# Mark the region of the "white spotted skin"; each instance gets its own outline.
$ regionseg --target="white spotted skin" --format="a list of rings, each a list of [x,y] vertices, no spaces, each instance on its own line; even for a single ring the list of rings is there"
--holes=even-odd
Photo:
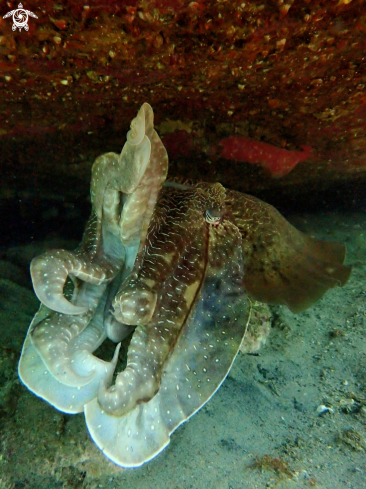
[[[119,322],[129,325],[145,325],[151,320],[156,306],[157,298],[157,294],[137,282],[130,282],[128,286],[117,293],[113,302],[114,316]]]
[[[154,396],[143,399],[127,412],[115,410],[114,403],[119,401],[118,392],[125,397],[126,407],[132,396],[134,401],[141,387],[141,376],[136,386],[127,386],[127,380],[137,379],[129,374],[123,376],[128,368],[118,376],[111,397],[101,400],[100,395],[85,406],[86,421],[91,437],[106,456],[119,466],[126,468],[138,467],[152,459],[169,444],[171,434],[207,402],[223,382],[237,354],[249,314],[249,305],[242,288],[243,266],[240,235],[230,223],[224,222],[221,226],[210,226],[206,265],[198,276],[198,283],[184,285],[183,275],[178,275],[182,280],[180,293],[174,298],[173,287],[175,280],[171,276],[171,287],[164,290],[167,297],[172,296],[170,302],[166,299],[163,306],[158,299],[156,312],[151,323],[154,327],[150,332],[143,328],[138,328],[135,333],[136,339],[128,354],[128,362],[133,362],[135,353],[137,361],[133,366],[140,375],[142,371],[148,372],[152,365],[150,356],[152,341],[162,334],[162,343],[157,345],[160,350],[173,341],[175,346],[164,360],[158,391]],[[184,297],[194,300],[194,306],[188,311],[184,306]],[[229,262],[218,258],[224,256],[230,242],[232,248]],[[177,266],[176,273],[182,273],[182,267]],[[117,386],[120,376],[125,382]],[[180,313],[185,317],[180,324]],[[138,330],[146,332],[142,337]],[[123,384],[123,392],[119,390]]]
[[[100,156],[93,165],[91,187],[92,213],[87,225],[81,245],[76,251],[56,250],[47,252],[31,261],[31,273],[35,291],[42,304],[41,313],[37,313],[29,329],[27,352],[32,351],[26,358],[34,358],[37,354],[47,371],[62,385],[79,388],[90,386],[104,370],[104,382],[110,383],[111,362],[105,365],[91,353],[107,338],[103,325],[104,309],[108,285],[120,271],[124,280],[131,272],[139,247],[143,247],[148,225],[160,190],[166,177],[168,162],[166,151],[153,127],[153,114],[150,105],[144,104],[133,122],[125,145],[120,156],[110,153]],[[58,394],[54,396],[49,388],[46,395],[38,377],[34,381],[21,368],[21,378],[33,392],[39,391],[45,399],[61,409],[66,407]],[[70,288],[69,277],[74,283],[74,291],[70,299],[65,297],[63,289]],[[117,329],[123,333],[130,327],[122,325]],[[150,303],[149,317],[153,312],[154,306]],[[137,312],[141,316],[141,306]],[[28,365],[26,360],[21,365]],[[122,234],[125,242],[121,241]]]
[[[98,401],[101,407],[106,413],[110,413],[114,416],[122,416],[133,409],[137,403],[149,401],[156,393],[160,384],[161,364],[161,357],[164,349],[157,342],[151,343],[149,340],[149,335],[143,327],[138,327],[135,332],[131,341],[128,352],[127,363],[125,370],[118,374],[114,385],[108,389],[105,384],[102,384],[98,393]]]
[[[104,284],[110,281],[115,275],[117,271],[113,266],[106,263],[102,266],[87,260],[87,256],[73,252],[64,250],[55,250],[47,252],[32,260],[31,267],[31,275],[34,289],[37,296],[41,302],[52,310],[65,314],[74,315],[85,313],[88,309],[87,304],[78,306],[69,302],[64,296],[63,291],[66,281],[69,276],[76,277],[86,282],[96,285]]]

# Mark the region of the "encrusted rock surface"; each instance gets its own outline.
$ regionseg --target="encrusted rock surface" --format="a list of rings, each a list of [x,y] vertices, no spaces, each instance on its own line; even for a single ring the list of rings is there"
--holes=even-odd
[[[7,12],[17,8],[17,2],[4,2],[0,8],[0,139],[4,183],[2,196],[12,196],[15,189],[48,188],[54,193],[87,193],[92,160],[102,152],[120,150],[129,123],[142,103],[147,100],[155,109],[157,130],[162,134],[172,161],[171,176],[222,182],[229,187],[254,193],[264,190],[293,188],[318,190],[348,179],[359,179],[365,175],[366,163],[366,79],[364,51],[366,39],[366,13],[363,0],[238,1],[134,0],[127,2],[92,0],[88,2],[30,0],[23,6],[39,18],[28,17],[29,31],[12,29],[12,17],[2,18]],[[223,158],[220,142],[231,136],[238,136],[280,149],[300,152],[304,146],[312,149],[311,155],[283,176],[266,171],[266,162],[237,162]]]

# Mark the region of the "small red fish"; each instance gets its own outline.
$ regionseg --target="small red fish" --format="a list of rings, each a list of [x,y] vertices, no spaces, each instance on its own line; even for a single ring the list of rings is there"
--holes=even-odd
[[[222,148],[221,156],[225,158],[237,161],[248,162],[254,164],[258,164],[270,172],[271,176],[278,178],[287,174],[299,163],[309,158],[312,153],[312,148],[308,146],[302,146],[303,151],[291,151],[281,148],[276,147],[270,144],[253,140],[240,136],[231,136],[220,141]]]

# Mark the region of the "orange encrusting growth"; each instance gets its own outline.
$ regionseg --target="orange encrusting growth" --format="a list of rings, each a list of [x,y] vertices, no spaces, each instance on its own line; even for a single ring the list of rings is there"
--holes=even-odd
[[[261,165],[264,168],[274,177],[281,177],[287,174],[299,163],[309,158],[313,150],[308,146],[304,146],[302,151],[291,151],[274,146],[270,144],[249,139],[242,136],[231,136],[220,141],[222,148],[221,154],[224,158]]]

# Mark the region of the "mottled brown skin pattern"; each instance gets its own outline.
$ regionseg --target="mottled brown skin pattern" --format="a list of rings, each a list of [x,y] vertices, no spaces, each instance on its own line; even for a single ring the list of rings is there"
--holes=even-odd
[[[276,209],[254,197],[225,189],[219,184],[210,185],[202,183],[190,189],[164,188],[161,193],[150,224],[145,246],[138,258],[139,265],[135,269],[130,281],[117,295],[114,303],[115,308],[129,291],[134,291],[137,300],[136,311],[146,310],[146,292],[154,297],[153,307],[159,310],[163,301],[170,301],[164,286],[174,270],[176,274],[176,285],[184,283],[187,287],[200,280],[204,273],[207,250],[203,247],[203,243],[208,243],[208,232],[210,225],[205,220],[206,209],[216,210],[221,215],[220,226],[229,221],[239,228],[242,238],[242,247],[245,265],[244,287],[251,297],[260,301],[273,304],[285,304],[294,312],[300,312],[315,302],[331,287],[345,284],[350,274],[350,267],[344,266],[345,247],[342,243],[321,241],[305,235],[296,229],[282,217]],[[232,246],[228,237],[224,249],[216,250],[215,258],[219,263],[225,262],[232,251]],[[146,324],[141,315],[136,315],[133,323]],[[191,305],[186,302],[183,307],[184,315]]]
[[[154,345],[154,351],[150,351],[154,362],[151,371],[155,380],[148,396],[145,390],[143,401],[151,398],[158,391],[164,362],[175,346],[196,299],[205,276],[210,243],[214,240],[217,232],[227,236],[215,245],[215,253],[211,258],[211,265],[218,270],[234,255],[235,242],[232,233],[239,229],[241,234],[244,265],[243,289],[253,298],[263,302],[286,305],[295,313],[308,307],[331,287],[345,284],[351,269],[343,265],[344,246],[338,243],[323,242],[304,235],[292,226],[271,206],[253,197],[224,189],[220,184],[199,184],[190,189],[164,188],[160,195],[150,224],[144,249],[140,253],[131,279],[118,293],[113,303],[116,319],[120,320],[118,313],[133,298],[133,310],[130,316],[130,324],[138,324],[134,339],[139,339],[139,344]],[[129,355],[127,363],[142,365],[147,352],[137,345]],[[216,224],[209,224],[204,216],[208,209],[220,217]],[[106,412],[116,412],[116,407],[102,403]],[[145,324],[144,339],[140,339],[138,330]]]
[[[205,219],[205,210],[209,208],[222,211],[225,195],[224,189],[219,183],[208,187],[183,190],[173,188],[163,189],[155,210],[144,247],[137,259],[137,264],[128,282],[118,292],[113,303],[114,316],[123,323],[123,315],[119,312],[128,309],[130,323],[137,326],[127,358],[127,369],[131,367],[139,377],[142,370],[135,367],[144,365],[145,369],[153,379],[149,389],[144,389],[143,396],[136,402],[145,402],[154,396],[159,388],[164,363],[176,344],[200,290],[205,276],[210,242],[209,233],[210,226]],[[119,415],[125,411],[127,405],[124,395],[122,405],[116,408],[114,392],[109,396],[105,394],[106,401],[101,401],[104,411]],[[228,250],[222,248],[215,256],[222,267],[223,254],[228,254]],[[140,382],[147,384],[141,376]]]
[[[148,260],[149,254],[153,255],[156,264],[154,268],[145,267],[141,269],[141,275],[148,280],[155,281],[155,289],[169,276],[171,268],[177,266],[179,257],[185,253],[184,257],[188,275],[195,276],[195,270],[201,266],[203,256],[196,257],[196,250],[199,245],[196,241],[207,239],[208,225],[205,221],[204,213],[207,208],[215,208],[221,210],[224,204],[225,190],[219,183],[205,188],[193,188],[182,191],[174,188],[164,188],[159,198],[152,221],[149,228],[144,253],[144,261]],[[206,234],[201,236],[203,230]]]
[[[343,265],[345,254],[345,245],[341,243],[318,240],[304,234],[296,229],[272,206],[254,197],[234,191],[228,191],[225,206],[232,216],[242,235],[242,245],[245,262],[245,275],[244,279],[245,287],[249,295],[262,302],[273,304],[286,304],[292,312],[298,313],[310,306],[320,298],[329,288],[343,285],[347,282],[352,268]]]

